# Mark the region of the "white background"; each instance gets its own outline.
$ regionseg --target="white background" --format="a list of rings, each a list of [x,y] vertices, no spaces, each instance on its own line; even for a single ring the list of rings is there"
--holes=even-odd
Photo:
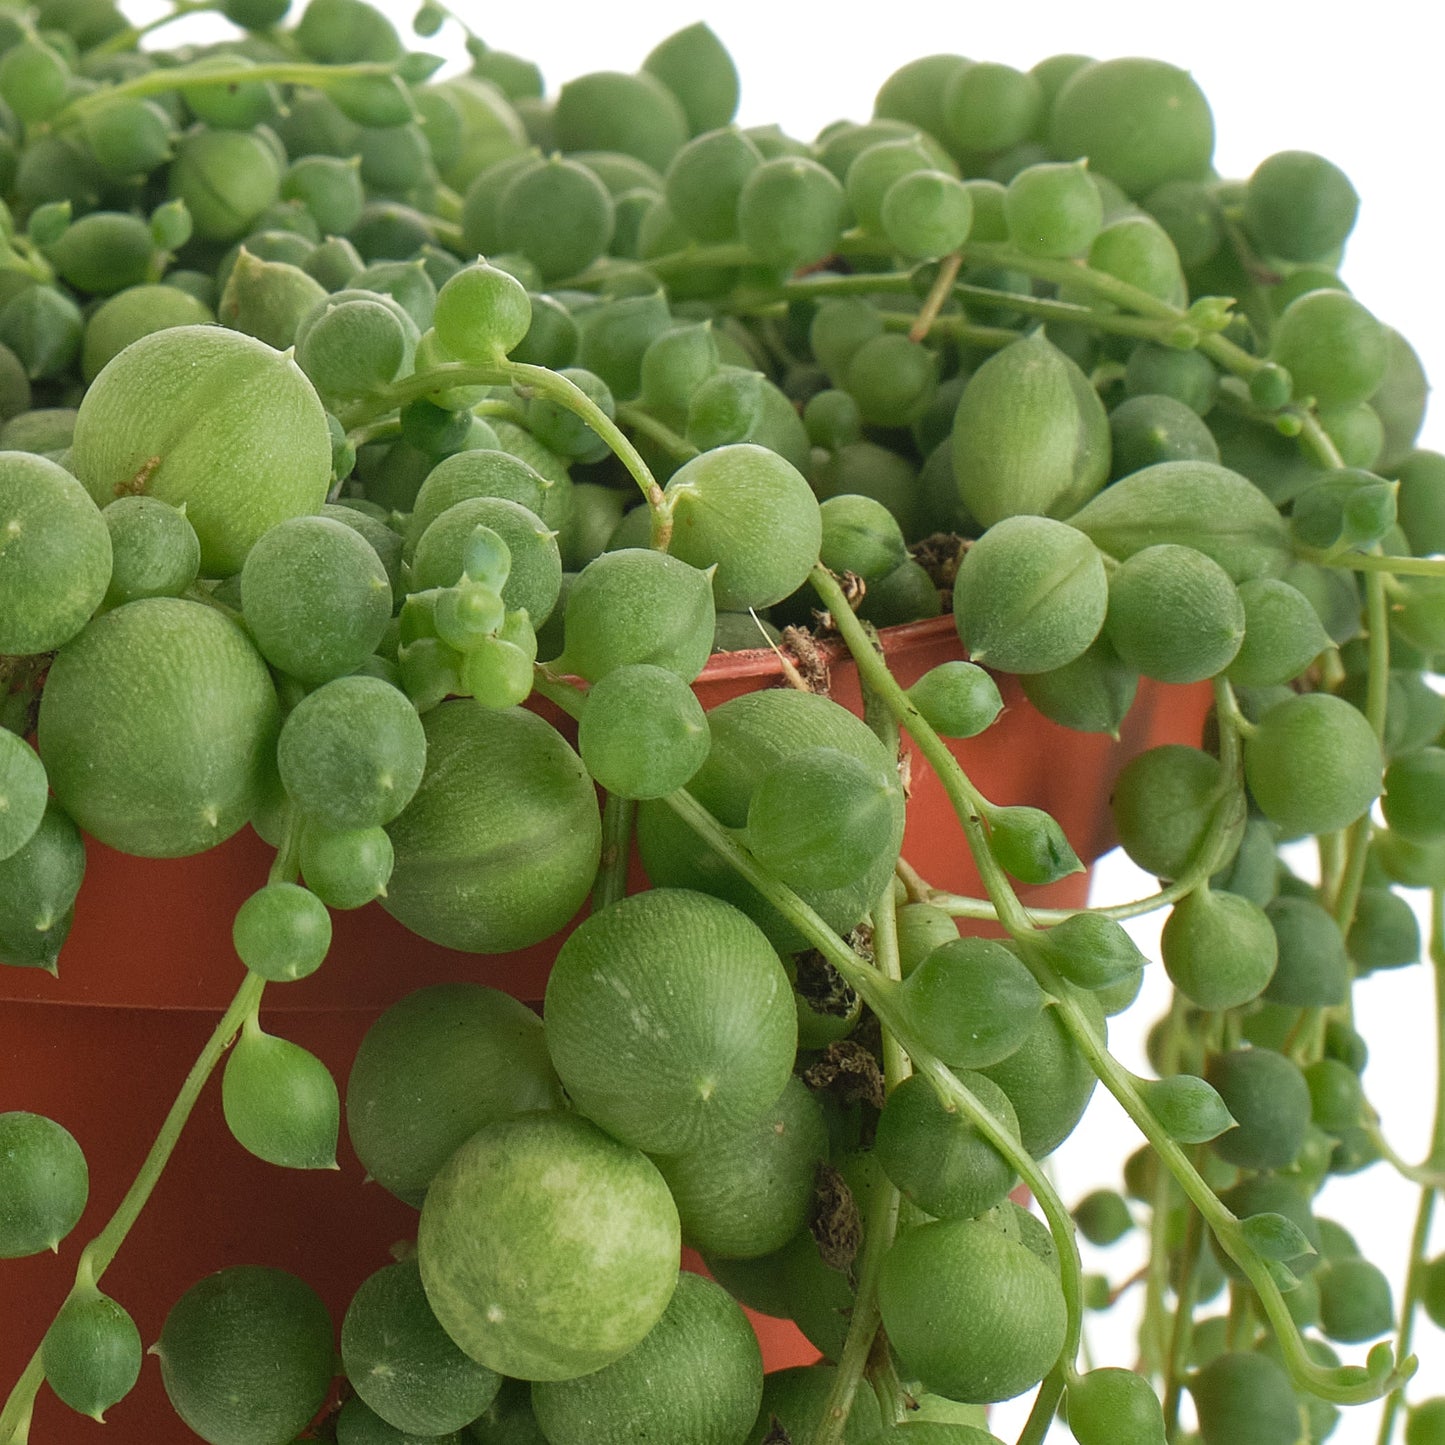
[[[492,46],[539,60],[551,90],[584,70],[635,68],[657,39],[697,19],[706,19],[732,51],[743,78],[741,124],[776,123],[805,139],[834,118],[867,119],[876,88],[895,66],[923,54],[945,51],[1027,67],[1051,53],[1156,56],[1190,69],[1212,102],[1217,128],[1216,165],[1223,174],[1243,177],[1275,150],[1298,147],[1326,154],[1351,176],[1363,205],[1342,273],[1361,301],[1408,336],[1431,375],[1445,376],[1445,303],[1440,282],[1445,198],[1439,175],[1442,117],[1438,46],[1426,3],[1383,0],[1344,9],[1222,0],[1205,7],[1134,3],[894,3],[857,6],[735,0],[703,10],[652,3],[602,6],[570,0],[480,6],[457,0],[455,6]],[[1410,1159],[1424,1152],[1434,1068],[1429,981],[1424,968],[1414,968],[1361,983],[1356,1003],[1373,1052],[1365,1083],[1397,1147]],[[1344,1221],[1396,1283],[1401,1280],[1417,1192],[1380,1166],[1327,1186],[1318,1210]],[[1067,1199],[1097,1185],[1117,1185],[1119,1164],[1139,1141],[1118,1109],[1102,1098],[1053,1161]],[[1131,1067],[1145,1069],[1138,1037],[1165,1004],[1167,982],[1157,967],[1139,1004],[1114,1026],[1115,1052]],[[1422,1367],[1411,1398],[1445,1392],[1445,1337],[1423,1320],[1416,1336]],[[1116,856],[1099,869],[1098,898],[1112,902],[1153,891],[1154,884]],[[1090,1335],[1100,1362],[1130,1363],[1133,1351],[1123,1321],[1091,1322]],[[1374,1440],[1378,1406],[1349,1413],[1332,1438],[1347,1445]],[[1092,1254],[1088,1264],[1121,1279],[1135,1264],[1127,1244]],[[993,1428],[1011,1439],[1028,1401],[996,1410]],[[455,26],[417,47],[459,55]],[[1445,451],[1445,418],[1428,418],[1423,442]],[[382,0],[404,32],[414,6]],[[1142,946],[1157,950],[1157,918],[1141,928]]]

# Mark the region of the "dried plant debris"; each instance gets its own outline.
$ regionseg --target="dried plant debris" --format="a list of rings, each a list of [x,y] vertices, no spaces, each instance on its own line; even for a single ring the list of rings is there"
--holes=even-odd
[[[885,1086],[882,1070],[874,1053],[853,1039],[842,1039],[829,1044],[819,1059],[802,1073],[803,1082],[812,1090],[832,1092],[845,1107],[864,1102],[881,1110],[885,1100]]]
[[[814,1196],[809,1217],[809,1228],[824,1264],[845,1274],[850,1272],[862,1241],[862,1221],[857,1203],[842,1174],[830,1164],[820,1161],[815,1176]]]

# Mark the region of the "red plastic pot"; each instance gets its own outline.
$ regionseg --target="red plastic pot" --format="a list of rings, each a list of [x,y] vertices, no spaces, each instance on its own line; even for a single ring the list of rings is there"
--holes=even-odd
[[[248,830],[221,847],[185,860],[132,859],[89,841],[87,873],[57,979],[34,970],[0,969],[0,1109],[43,1112],[72,1130],[92,1171],[89,1207],[59,1254],[0,1263],[0,1396],[17,1378],[66,1292],[78,1252],[119,1203],[192,1062],[243,977],[229,938],[234,909],[264,880],[271,852]],[[253,1159],[228,1135],[213,1079],[141,1218],[102,1284],[133,1313],[146,1344],[156,1339],[169,1306],[192,1282],[226,1265],[264,1264],[292,1270],[319,1290],[339,1321],[355,1287],[414,1234],[415,1212],[370,1184],[343,1137],[338,1172],[286,1172]],[[334,945],[326,966],[309,979],[268,990],[263,1013],[268,1030],[297,1042],[324,1059],[343,1088],[359,1040],[381,1010],[421,985],[460,979],[490,984],[528,1000],[539,1000],[558,939],[512,955],[478,957],[416,939],[375,905],[335,916]],[[966,769],[990,799],[1045,807],[1059,820],[1081,858],[1090,863],[1112,845],[1107,800],[1117,771],[1131,755],[1164,742],[1197,742],[1209,692],[1144,684],[1119,741],[1071,732],[1034,713],[1013,680],[1004,678],[1005,713],[984,735],[952,746]],[[111,1411],[105,1432],[41,1390],[31,1441],[150,1445],[184,1435],[162,1392],[157,1365],[148,1361],[136,1390]],[[980,887],[943,789],[921,760],[913,767],[905,855],[932,883],[975,894]],[[888,663],[905,686],[940,661],[962,656],[951,618],[885,632]],[[696,685],[706,707],[783,680],[778,658],[764,650],[715,659]],[[790,1323],[755,1320],[771,1368],[817,1358]],[[1082,906],[1089,880],[1082,874],[1024,896],[1039,906]],[[861,712],[856,671],[839,650],[830,655],[832,696]]]

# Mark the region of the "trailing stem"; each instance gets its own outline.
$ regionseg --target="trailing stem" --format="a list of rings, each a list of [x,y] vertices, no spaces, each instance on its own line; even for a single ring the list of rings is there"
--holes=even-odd
[[[246,1018],[256,1010],[266,981],[249,972],[188,1074],[134,1180],[106,1225],[83,1249],[76,1267],[76,1281],[68,1298],[95,1285],[114,1258],[151,1195],[178,1142],[183,1129],[209,1077]],[[43,1374],[38,1347],[0,1412],[0,1445],[20,1445]]]
[[[1058,1250],[1067,1318],[1065,1343],[1058,1368],[1050,1377],[1060,1391],[1072,1371],[1082,1332],[1082,1269],[1070,1218],[1047,1175],[1016,1138],[914,1035],[897,996],[898,985],[864,963],[807,903],[763,869],[742,844],[684,789],[666,797],[666,804],[808,938],[811,945],[819,950],[909,1053],[914,1069],[927,1077],[947,1110],[962,1113],[974,1128],[996,1148],[1032,1192],[1043,1211]],[[1035,1445],[1043,1436],[1025,1436],[1020,1445]],[[1053,1406],[1043,1413],[1051,1419]]]
[[[1431,920],[1429,953],[1433,973],[1435,1010],[1436,1064],[1434,1111],[1427,1166],[1436,1171],[1445,1171],[1445,889],[1437,888],[1431,892]],[[1422,1185],[1410,1247],[1406,1286],[1400,1309],[1400,1324],[1395,1353],[1402,1358],[1409,1353],[1423,1285],[1423,1272],[1439,1185],[1431,1181]],[[1379,1445],[1390,1445],[1398,1412],[1403,1402],[1403,1390],[1394,1390],[1385,1400],[1377,1440]]]
[[[413,374],[375,392],[344,409],[339,418],[349,433],[414,401],[457,387],[482,386],[511,386],[526,394],[543,396],[580,418],[605,442],[636,481],[651,512],[653,547],[666,551],[672,532],[671,507],[645,460],[619,426],[590,396],[566,377],[547,368],[504,360],[486,366],[467,362],[443,363]]]
[[[174,1151],[183,1130],[211,1074],[243,1025],[257,1015],[267,981],[249,971],[188,1073],[130,1187],[105,1225],[81,1250],[68,1299],[93,1290],[117,1254],[148,1201]],[[44,1376],[37,1348],[0,1412],[0,1445],[21,1445],[25,1441],[35,1396]],[[283,837],[268,874],[268,883],[290,880],[296,874],[300,830],[297,815],[289,809]]]
[[[880,1325],[877,1297],[878,1269],[897,1232],[900,1198],[898,1189],[887,1180],[874,1191],[864,1226],[863,1244],[858,1267],[855,1300],[838,1367],[811,1445],[841,1445],[852,1403],[874,1349]],[[901,978],[897,942],[895,907],[890,881],[872,915],[873,927],[874,966],[884,977],[896,982]],[[885,1081],[890,1090],[911,1073],[912,1063],[893,1031],[883,1030]]]
[[[1413,1373],[1417,1363],[1412,1357],[1396,1364],[1387,1349],[1372,1349],[1369,1367],[1324,1368],[1311,1358],[1268,1264],[1249,1246],[1240,1225],[1150,1110],[1133,1075],[1115,1060],[1070,988],[1031,948],[1021,954],[1045,991],[1053,996],[1062,1024],[1098,1079],[1124,1108],[1229,1255],[1247,1275],[1276,1334],[1287,1369],[1300,1386],[1336,1403],[1366,1403],[1400,1387]],[[959,816],[986,887],[1005,927],[1015,937],[1026,938],[1034,926],[990,852],[977,815],[979,795],[951,754],[888,671],[830,572],[816,567],[812,582],[829,608],[866,684],[885,702],[937,772]],[[1227,777],[1237,765],[1239,738],[1233,726],[1221,728],[1221,762]]]

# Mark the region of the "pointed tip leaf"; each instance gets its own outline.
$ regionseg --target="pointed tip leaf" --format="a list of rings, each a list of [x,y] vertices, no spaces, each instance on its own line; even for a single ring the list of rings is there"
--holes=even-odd
[[[1265,1212],[1251,1216],[1241,1221],[1241,1229],[1247,1243],[1260,1257],[1278,1262],[1287,1262],[1305,1256],[1315,1255],[1317,1251],[1299,1227],[1285,1216],[1274,1212]]]
[[[1217,1090],[1203,1079],[1193,1075],[1175,1075],[1164,1079],[1150,1082],[1143,1089],[1146,1101],[1167,1132],[1179,1143],[1203,1144],[1216,1138],[1237,1124]]]

